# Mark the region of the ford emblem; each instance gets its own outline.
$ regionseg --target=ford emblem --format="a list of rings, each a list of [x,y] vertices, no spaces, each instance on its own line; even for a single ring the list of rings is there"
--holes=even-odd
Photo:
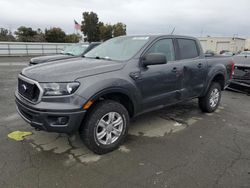
[[[24,84],[22,84],[23,93],[25,93],[27,90],[27,86]]]

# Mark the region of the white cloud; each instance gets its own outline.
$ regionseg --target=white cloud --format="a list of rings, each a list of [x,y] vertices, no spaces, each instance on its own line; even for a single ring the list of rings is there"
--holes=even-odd
[[[250,25],[249,23],[250,13],[249,9],[250,5],[250,0],[240,0],[236,1],[232,0],[177,0],[115,0],[62,0],[58,1],[48,0],[0,0],[0,27],[10,27],[14,29],[22,25],[42,28],[55,26],[60,27],[69,33],[74,31],[73,24],[74,19],[81,21],[83,11],[93,11],[97,13],[100,20],[106,23],[115,23],[119,21],[124,22],[127,26],[128,34],[169,33],[176,26],[176,34],[183,34],[199,36],[203,29],[203,35],[229,35],[238,34],[241,36],[250,36]]]

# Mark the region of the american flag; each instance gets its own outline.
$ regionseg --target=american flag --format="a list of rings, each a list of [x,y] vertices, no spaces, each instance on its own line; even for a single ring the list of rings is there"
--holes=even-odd
[[[74,28],[77,30],[81,30],[81,26],[75,19],[74,21],[74,25],[75,23]]]

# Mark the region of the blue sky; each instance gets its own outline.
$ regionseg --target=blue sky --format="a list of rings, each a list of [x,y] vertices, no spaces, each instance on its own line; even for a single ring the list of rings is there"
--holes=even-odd
[[[215,36],[232,36],[237,33],[239,37],[250,37],[250,12],[249,10],[250,4],[249,0],[186,0],[87,0],[62,0],[58,1],[48,0],[0,0],[0,27],[10,28],[14,30],[21,25],[44,29],[55,26],[60,27],[68,33],[74,32],[73,21],[75,18],[80,23],[82,19],[82,12],[87,11],[93,11],[97,13],[101,22],[113,24],[117,22],[122,22],[127,24],[127,34],[169,34],[175,26],[175,34],[181,34],[197,36],[204,36],[208,35]]]

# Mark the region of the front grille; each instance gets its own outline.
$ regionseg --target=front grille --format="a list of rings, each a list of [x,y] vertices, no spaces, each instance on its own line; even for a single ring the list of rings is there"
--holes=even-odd
[[[29,82],[24,79],[20,78],[18,78],[18,90],[19,94],[25,98],[26,99],[32,102],[37,102],[39,98],[40,92],[40,91],[37,85],[36,84],[29,81]]]

